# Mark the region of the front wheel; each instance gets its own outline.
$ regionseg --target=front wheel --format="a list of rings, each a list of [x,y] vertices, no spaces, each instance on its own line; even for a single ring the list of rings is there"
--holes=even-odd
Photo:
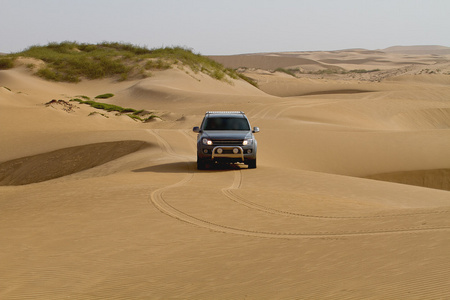
[[[256,168],[256,159],[251,159],[247,160],[246,164],[247,164],[249,169],[253,169]]]

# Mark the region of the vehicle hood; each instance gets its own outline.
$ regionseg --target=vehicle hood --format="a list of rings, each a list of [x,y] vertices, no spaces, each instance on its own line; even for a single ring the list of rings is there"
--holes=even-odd
[[[232,140],[234,139],[239,140],[248,139],[252,137],[252,135],[251,131],[242,131],[229,130],[225,131],[203,131],[202,136],[203,137],[211,139],[218,139],[225,140],[229,139]]]

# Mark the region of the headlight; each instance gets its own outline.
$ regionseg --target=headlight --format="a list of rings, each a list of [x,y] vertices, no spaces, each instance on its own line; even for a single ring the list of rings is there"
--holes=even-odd
[[[243,141],[243,145],[245,146],[248,145],[252,145],[253,143],[253,139],[246,139]]]
[[[208,145],[212,145],[212,141],[208,139],[204,138],[202,140],[203,144]]]

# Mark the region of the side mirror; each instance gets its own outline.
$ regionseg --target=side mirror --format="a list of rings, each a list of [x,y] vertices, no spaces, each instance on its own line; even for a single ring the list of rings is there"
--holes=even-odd
[[[193,131],[197,133],[200,133],[201,129],[200,131],[200,128],[197,126],[193,128]]]
[[[260,131],[259,127],[254,127],[252,132],[254,133],[258,133]]]

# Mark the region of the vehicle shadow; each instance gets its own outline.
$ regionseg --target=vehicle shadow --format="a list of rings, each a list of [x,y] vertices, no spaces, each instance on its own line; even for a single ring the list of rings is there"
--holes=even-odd
[[[177,173],[204,172],[228,171],[239,170],[246,167],[244,164],[219,164],[221,163],[210,164],[206,170],[197,170],[196,162],[175,162],[173,163],[169,163],[156,165],[148,167],[132,170],[132,172],[142,173],[143,172],[170,173]]]
[[[211,164],[207,164],[207,168],[204,170],[197,170],[196,165],[196,163],[194,167],[198,172],[217,171],[221,171],[240,170],[243,166],[245,169],[245,165],[243,164],[223,163],[213,163]]]

